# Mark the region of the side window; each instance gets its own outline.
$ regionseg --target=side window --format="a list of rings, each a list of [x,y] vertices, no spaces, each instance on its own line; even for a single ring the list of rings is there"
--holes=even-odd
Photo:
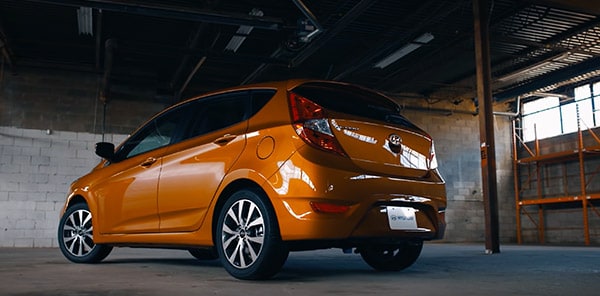
[[[277,90],[273,90],[267,89],[265,90],[256,90],[252,91],[252,114],[249,116],[252,116],[258,112],[274,95],[276,91]]]
[[[116,157],[119,161],[125,159],[171,144],[176,138],[180,121],[184,116],[186,111],[185,106],[182,106],[165,113],[154,119],[144,126],[139,132],[135,134],[126,141],[117,152]]]
[[[211,98],[204,98],[192,103],[192,113],[191,117],[195,119],[191,123],[186,134],[185,138],[192,138],[228,127],[243,121],[248,118],[249,100],[249,93],[245,91],[230,94],[222,95]]]

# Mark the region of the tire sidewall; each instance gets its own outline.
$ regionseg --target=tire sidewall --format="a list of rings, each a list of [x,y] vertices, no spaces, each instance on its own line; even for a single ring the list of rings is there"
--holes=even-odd
[[[226,271],[236,278],[241,279],[246,279],[257,280],[270,278],[281,269],[281,267],[287,258],[289,252],[281,241],[278,225],[274,211],[271,205],[262,198],[262,194],[256,190],[249,189],[245,189],[236,192],[230,196],[221,209],[218,218],[215,234],[215,240],[219,257]],[[231,264],[228,260],[223,247],[223,241],[222,234],[223,224],[228,211],[234,203],[244,199],[255,203],[263,218],[264,224],[264,241],[260,252],[257,258],[253,264],[246,268],[241,269]]]
[[[64,256],[69,260],[76,263],[96,263],[104,259],[109,254],[113,247],[108,246],[95,244],[90,252],[83,256],[76,256],[71,253],[66,247],[63,235],[64,227],[67,220],[73,213],[79,210],[85,210],[89,212],[93,216],[88,207],[86,203],[78,203],[68,208],[63,215],[60,220],[58,228],[58,244],[61,251]]]

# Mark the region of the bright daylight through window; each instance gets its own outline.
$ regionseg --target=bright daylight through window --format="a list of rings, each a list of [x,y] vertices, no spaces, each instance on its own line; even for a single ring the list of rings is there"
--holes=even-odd
[[[527,102],[523,104],[523,111],[522,124],[523,132],[522,136],[524,141],[532,141],[536,139],[541,139],[569,133],[577,132],[578,128],[578,117],[581,130],[600,126],[600,81],[592,84],[585,84],[574,89],[574,97],[568,99],[560,98],[557,96],[550,96]]]

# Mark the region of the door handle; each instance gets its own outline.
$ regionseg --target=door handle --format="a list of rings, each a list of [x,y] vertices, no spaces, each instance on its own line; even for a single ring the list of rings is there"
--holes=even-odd
[[[141,163],[140,166],[144,167],[148,167],[155,163],[157,160],[157,159],[153,157],[149,157]]]
[[[233,140],[238,136],[236,135],[227,134],[223,136],[218,138],[215,140],[214,141],[215,144],[223,146],[227,144]]]

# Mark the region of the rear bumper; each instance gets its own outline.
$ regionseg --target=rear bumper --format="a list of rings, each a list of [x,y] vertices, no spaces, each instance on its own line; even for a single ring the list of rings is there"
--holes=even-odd
[[[365,174],[350,165],[336,164],[323,165],[307,160],[298,152],[282,165],[278,173],[269,179],[268,193],[277,214],[281,236],[284,241],[335,241],[341,243],[354,241],[385,240],[391,241],[404,240],[433,240],[442,238],[446,227],[444,213],[446,206],[445,184],[441,181],[415,180]],[[415,208],[416,228],[409,230],[391,230],[387,210],[388,206]],[[348,210],[340,213],[328,213],[318,212],[311,206],[311,202],[316,202],[348,206]]]

